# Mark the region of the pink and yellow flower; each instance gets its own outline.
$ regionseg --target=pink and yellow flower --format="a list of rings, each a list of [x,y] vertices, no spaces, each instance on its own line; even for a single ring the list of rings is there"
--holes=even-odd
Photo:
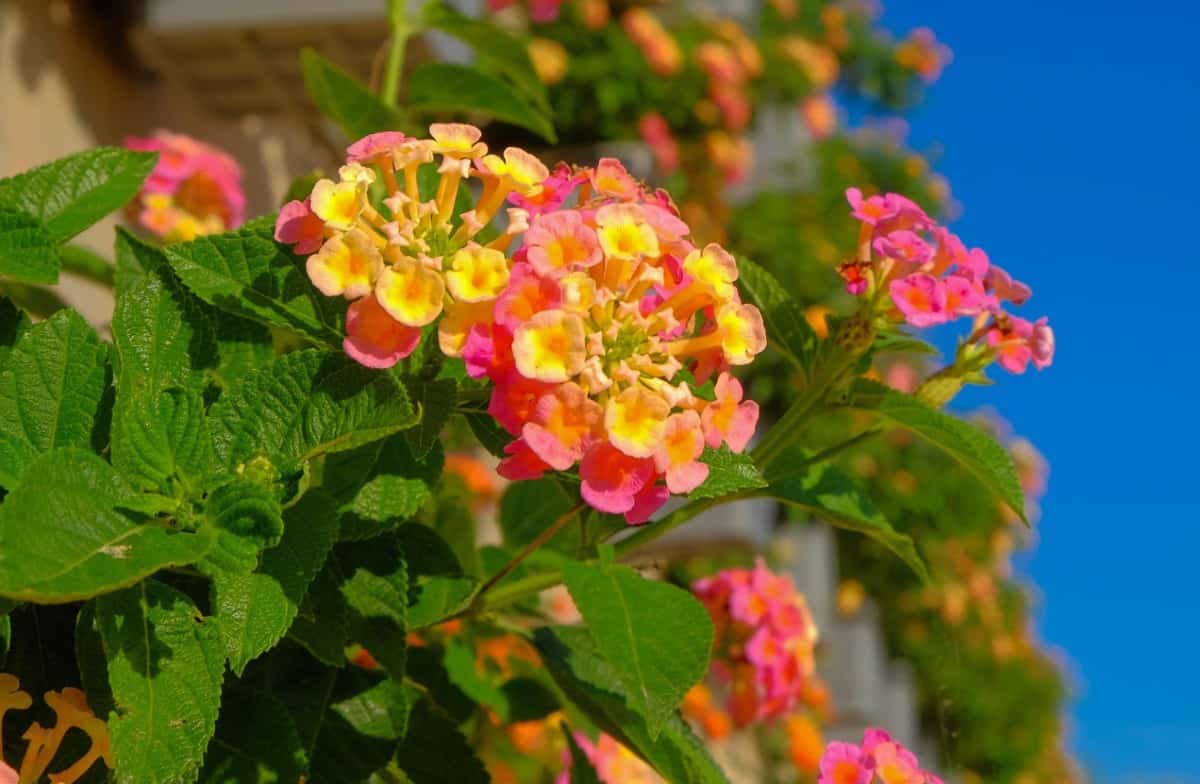
[[[225,152],[185,135],[158,130],[148,137],[127,137],[124,144],[128,149],[159,153],[159,159],[141,191],[129,207],[130,214],[145,228],[167,242],[187,241],[199,236],[218,233],[241,226],[245,219],[245,197],[241,184],[241,171],[235,160]]]
[[[796,592],[790,578],[772,573],[760,559],[752,570],[728,569],[694,583],[691,590],[705,606],[713,620],[716,633],[714,644],[714,676],[727,695],[726,704],[736,726],[743,727],[753,722],[785,716],[797,706],[814,671],[813,653],[817,634],[804,598]]]
[[[941,779],[932,773],[922,770],[915,755],[891,738],[886,731],[878,729],[866,729],[861,745],[841,742],[832,742],[827,745],[819,763],[819,784],[916,784],[942,784]]]

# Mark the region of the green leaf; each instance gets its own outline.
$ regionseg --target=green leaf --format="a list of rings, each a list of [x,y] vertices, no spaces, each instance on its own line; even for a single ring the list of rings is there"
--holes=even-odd
[[[421,460],[415,459],[408,439],[399,434],[357,449],[329,456],[324,467],[324,485],[335,496],[341,515],[340,539],[361,540],[387,532],[414,516],[429,499],[443,467],[443,455],[440,447],[431,451]]]
[[[233,782],[295,782],[301,780],[308,767],[307,755],[294,722],[282,702],[269,693],[229,690],[223,697],[214,736],[208,748],[199,781],[214,784]]]
[[[551,143],[558,141],[553,125],[544,113],[528,103],[525,98],[506,82],[467,66],[447,63],[427,63],[414,70],[408,77],[406,106],[413,110],[432,113],[453,112],[480,112],[499,120],[526,128]]]
[[[466,739],[452,721],[425,700],[420,700],[414,707],[409,722],[408,732],[396,755],[396,761],[413,784],[487,784],[489,778],[481,762]]]
[[[52,284],[58,280],[61,263],[56,250],[54,240],[36,218],[22,211],[0,206],[0,276],[28,283]]]
[[[545,477],[541,479],[509,483],[500,499],[499,512],[499,522],[505,546],[516,551],[531,543],[552,524],[575,506],[575,499],[569,496],[562,484],[554,477]],[[556,550],[574,555],[578,547],[580,526],[576,523],[569,524],[551,539],[548,546]]]
[[[444,664],[450,681],[472,700],[493,710],[504,724],[509,722],[511,709],[507,694],[487,677],[477,671],[474,649],[458,640],[448,640],[445,645]]]
[[[95,331],[75,311],[62,311],[51,318],[30,328],[18,340],[9,355],[7,364],[0,371],[0,484],[13,490],[27,463],[36,455],[60,447],[91,447],[99,406],[106,387],[106,347],[100,343]]]
[[[304,81],[310,96],[321,113],[338,124],[349,139],[354,140],[375,132],[402,129],[405,124],[402,116],[395,108],[390,107],[358,81],[313,50],[305,48],[300,55]]]
[[[119,231],[116,242],[117,259],[135,259],[140,271],[136,274],[122,271],[114,309],[112,331],[120,368],[118,384],[123,392],[132,393],[135,389],[148,391],[151,395],[172,386],[200,389],[200,371],[215,365],[216,359],[213,325],[206,307],[182,285],[169,267],[161,249],[145,244],[123,231]]]
[[[408,665],[407,678],[419,685],[430,701],[456,723],[462,723],[475,714],[478,708],[477,704],[451,681],[444,665],[444,650],[441,645],[435,643],[422,646],[413,647],[408,652]]]
[[[262,324],[228,315],[216,322],[216,341],[219,360],[217,368],[213,372],[214,379],[222,388],[228,389],[234,386],[247,375],[269,364],[275,355],[272,336],[270,328]]]
[[[411,447],[413,456],[418,459],[422,458],[439,442],[444,427],[456,405],[457,384],[450,380],[423,381],[410,380],[405,383],[410,398],[418,408],[420,419],[418,425],[405,433],[405,437]]]
[[[295,352],[276,359],[272,364],[244,378],[241,383],[225,392],[209,411],[214,443],[219,459],[231,469],[258,455],[266,456],[283,475],[298,470],[303,462],[324,454],[353,449],[412,425],[417,417],[402,385],[388,374],[369,370],[343,355],[308,350]]]
[[[96,603],[97,621],[107,658],[109,680],[116,708],[109,725],[115,762],[114,779],[119,784],[163,784],[194,780],[217,722],[224,668],[216,624],[202,616],[185,594],[149,579],[129,589],[102,597]]]
[[[216,535],[216,542],[201,566],[204,571],[216,577],[247,574],[257,568],[260,550],[278,545],[284,529],[283,513],[277,487],[272,484],[264,484],[243,476],[238,476],[212,491],[205,502],[204,513]]]
[[[205,554],[212,543],[211,532],[191,533],[174,532],[152,521],[144,522],[132,511],[145,502],[114,469],[95,454],[76,449],[59,449],[37,458],[30,464],[28,479],[11,492],[0,507],[0,595],[46,603],[74,601],[133,584],[145,576],[167,566],[193,563]]]
[[[718,449],[706,448],[700,459],[709,466],[709,474],[705,481],[688,495],[689,500],[719,498],[743,491],[765,487],[767,483],[749,453],[734,453],[725,444]]]
[[[910,537],[896,531],[874,507],[870,499],[854,480],[830,463],[809,464],[805,453],[797,447],[790,447],[776,463],[792,473],[773,479],[765,494],[785,503],[805,509],[818,518],[834,526],[864,534],[882,545],[904,561],[926,582],[930,579],[926,566]]]
[[[495,24],[468,18],[450,6],[440,2],[425,4],[421,13],[422,19],[427,27],[439,30],[468,44],[474,52],[478,62],[510,80],[524,96],[544,111],[550,112],[545,89],[539,78],[523,42]]]
[[[577,743],[573,733],[565,723],[562,727],[567,742],[571,758],[570,771],[570,784],[603,784],[593,766],[590,759]]]
[[[704,745],[677,713],[670,715],[659,732],[652,735],[643,716],[631,707],[618,675],[601,652],[597,643],[585,628],[577,627],[543,627],[535,631],[534,639],[548,671],[567,696],[598,728],[614,737],[639,755],[661,773],[667,781],[694,784],[728,784],[726,777],[709,755]]]
[[[156,153],[138,152],[116,147],[100,147],[72,155],[0,181],[0,205],[23,211],[39,220],[54,243],[62,243],[127,203],[138,193],[145,178],[150,174],[158,157]]]
[[[463,412],[463,416],[472,432],[482,447],[495,457],[502,458],[506,456],[504,450],[507,445],[514,440],[513,436],[506,431],[491,415],[483,411]]]
[[[345,665],[346,657],[344,649],[349,637],[349,608],[341,594],[337,578],[327,562],[326,567],[314,578],[300,605],[295,618],[287,633],[289,638],[303,646],[315,658],[327,665],[338,667]]]
[[[218,573],[213,583],[214,605],[224,651],[234,672],[240,675],[250,661],[275,645],[291,627],[307,590],[332,548],[336,532],[336,518],[332,502],[323,492],[313,491],[308,493],[295,505],[285,511],[283,535],[278,544],[264,552],[260,567],[251,574]]]
[[[80,606],[76,617],[75,638],[75,656],[82,686],[87,696],[89,704],[96,715],[102,718],[114,712],[115,707],[109,682],[106,656],[96,617],[96,600],[92,600]]]
[[[309,281],[301,261],[273,240],[273,218],[268,216],[233,231],[166,246],[165,252],[176,274],[193,293],[206,302],[230,313],[269,325],[293,331],[315,343],[341,347],[344,300],[325,297]]]
[[[808,322],[803,308],[768,271],[747,259],[739,257],[738,264],[739,275],[738,281],[747,301],[757,306],[762,314],[768,338],[798,369],[805,372],[809,369],[818,341],[818,337]]]
[[[421,524],[409,523],[402,526],[395,532],[408,565],[409,602],[407,613],[408,628],[415,630],[436,624],[465,608],[473,595],[477,583],[474,579],[464,576],[461,566],[449,545],[431,529]]]
[[[342,595],[350,609],[351,635],[367,648],[393,677],[402,680],[406,671],[406,635],[408,630],[409,570],[400,543],[395,537],[385,536],[362,543],[342,543],[335,548],[330,561],[340,581]]]
[[[858,379],[852,390],[851,403],[853,407],[872,412],[890,422],[908,429],[947,453],[970,471],[1028,524],[1021,486],[1010,454],[988,434],[970,423],[928,407],[913,397],[896,391],[882,384],[865,379]]]
[[[198,495],[203,481],[215,462],[211,438],[204,415],[203,402],[198,393],[179,389],[170,389],[155,393],[143,388],[127,396],[123,392],[116,411],[112,449],[112,464],[127,477],[146,489],[172,494],[171,480],[176,479],[182,482],[189,495]]]
[[[339,678],[339,691],[343,690],[347,682],[353,681],[359,684],[350,696],[338,695],[338,700],[330,708],[358,732],[368,737],[384,740],[398,740],[404,736],[407,728],[410,696],[409,691],[400,681],[389,677],[376,677],[355,668],[346,670]]]
[[[876,354],[891,353],[905,353],[931,355],[935,355],[939,353],[938,349],[925,341],[900,331],[885,330],[877,333],[871,350]]]
[[[564,581],[600,651],[615,672],[629,699],[630,706],[644,716],[652,739],[657,736],[688,690],[705,676],[713,640],[713,627],[707,611],[690,593],[667,583],[646,580],[630,568],[618,565],[600,568],[569,560],[563,564]]]

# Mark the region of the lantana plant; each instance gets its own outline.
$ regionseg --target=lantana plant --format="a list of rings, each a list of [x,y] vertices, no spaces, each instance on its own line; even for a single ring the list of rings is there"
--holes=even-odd
[[[0,180],[0,275],[36,287],[56,280],[71,238],[109,212],[128,210],[136,230],[119,229],[113,252],[114,315],[104,338],[73,309],[33,313],[0,299],[0,704],[5,711],[2,776],[26,784],[39,780],[372,782],[484,782],[519,764],[535,779],[720,782],[727,778],[681,710],[705,695],[727,707],[733,724],[785,726],[797,759],[812,760],[813,728],[802,725],[817,632],[794,586],[762,563],[679,586],[641,560],[650,544],[723,502],[772,497],[882,544],[923,580],[926,563],[910,538],[875,511],[862,485],[837,468],[836,457],[877,430],[904,429],[944,452],[1021,518],[1026,512],[1012,459],[992,437],[919,393],[910,396],[863,377],[873,358],[900,330],[898,313],[931,311],[889,284],[923,272],[920,241],[881,226],[934,232],[908,208],[874,213],[864,296],[822,336],[805,319],[803,306],[764,269],[718,245],[698,242],[668,193],[639,182],[614,158],[573,167],[516,147],[490,150],[484,132],[454,115],[478,111],[535,129],[548,123],[529,62],[497,55],[487,73],[464,66],[412,74],[399,100],[405,37],[418,25],[440,26],[476,41],[478,28],[442,9],[411,20],[395,2],[391,48],[378,96],[307,53],[304,65],[317,104],[355,133],[338,168],[269,215],[245,221],[232,161],[199,143],[171,135],[88,151]],[[832,780],[866,779],[932,781],[900,746],[876,732],[857,751],[831,746]],[[800,380],[786,411],[768,425],[744,383],[765,351],[784,357]],[[989,316],[977,357],[1008,357],[1019,337],[1039,362],[1046,342],[1022,338],[993,300],[1006,297],[984,272],[972,278]],[[852,408],[873,428],[834,445],[814,439],[812,426]],[[419,133],[413,118],[435,106],[448,115]],[[453,78],[496,88],[453,98]]]

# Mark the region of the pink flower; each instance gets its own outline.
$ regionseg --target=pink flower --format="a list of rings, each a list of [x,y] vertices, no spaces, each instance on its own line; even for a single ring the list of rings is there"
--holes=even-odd
[[[949,275],[943,282],[946,295],[946,312],[949,318],[974,315],[984,311],[988,303],[988,297],[976,283],[960,275]]]
[[[759,411],[757,403],[750,401],[743,402],[743,389],[739,381],[727,373],[721,372],[714,389],[717,398],[704,409],[701,419],[706,441],[710,447],[717,448],[724,441],[732,451],[739,453],[744,450],[753,436],[758,421]]]
[[[519,438],[506,445],[504,450],[506,457],[500,461],[496,470],[500,476],[511,481],[516,481],[541,478],[550,467],[536,455],[523,438]]]
[[[603,260],[603,254],[595,231],[584,223],[581,212],[574,210],[544,214],[534,219],[525,235],[528,263],[537,274],[549,278],[557,278],[571,271],[590,267]]]
[[[531,220],[540,215],[558,210],[576,186],[586,179],[586,175],[575,175],[566,163],[558,165],[550,175],[542,182],[541,191],[532,196],[527,196],[518,190],[509,194],[508,201],[515,206],[528,211]]]
[[[421,329],[407,326],[393,319],[380,305],[374,295],[369,295],[351,303],[346,316],[346,335],[342,346],[349,356],[364,366],[378,369],[391,367],[414,351],[421,339]]]
[[[290,201],[281,208],[277,218],[274,237],[277,242],[292,245],[295,253],[299,255],[311,254],[318,250],[324,242],[324,222],[312,212],[308,198],[303,201]]]
[[[355,162],[366,163],[390,155],[411,139],[401,132],[391,131],[385,131],[368,135],[351,144],[346,150],[346,157],[347,163]]]
[[[946,307],[946,291],[943,283],[927,273],[915,273],[893,281],[889,285],[889,292],[894,303],[909,324],[915,327],[927,327],[943,323],[947,320]]]
[[[1005,271],[1001,267],[991,266],[987,271],[985,282],[988,289],[1001,301],[1009,301],[1016,305],[1023,305],[1032,294],[1031,289],[1023,283],[1016,281]]]
[[[653,459],[630,457],[605,440],[593,446],[580,462],[581,494],[584,500],[594,508],[600,511],[617,514],[623,514],[634,510],[638,495],[655,476]]]
[[[875,240],[874,245],[875,251],[885,257],[890,258],[900,263],[916,267],[925,263],[933,257],[933,249],[913,231],[905,230],[897,230]]]
[[[930,273],[936,276],[940,276],[953,267],[957,266],[961,267],[968,261],[968,252],[965,246],[957,236],[943,227],[939,226],[933,229],[932,233],[937,246]]]
[[[1055,347],[1054,333],[1049,326],[1047,317],[1041,317],[1033,326],[1029,341],[1034,364],[1040,371],[1052,363]]]
[[[859,747],[852,744],[840,742],[830,742],[826,748],[819,764],[819,775],[818,784],[869,784],[873,776],[869,758],[862,751]]]
[[[530,420],[540,398],[553,388],[552,384],[526,378],[510,367],[502,376],[493,378],[495,385],[489,402],[488,411],[503,427],[515,436],[521,436],[524,422]]]
[[[874,226],[885,220],[895,217],[898,212],[897,205],[890,203],[883,195],[875,195],[865,199],[860,188],[851,187],[846,190],[845,194],[848,202],[852,209],[851,215],[858,220],[869,225]]]
[[[558,284],[553,280],[540,277],[528,263],[517,263],[512,266],[508,285],[497,299],[495,310],[495,321],[513,333],[537,313],[559,307],[562,301],[562,293]]]
[[[1007,371],[1018,375],[1024,372],[1033,356],[1030,340],[1033,336],[1033,324],[1019,317],[1006,315],[1007,325],[997,324],[987,331],[986,342],[995,349],[998,363]]]
[[[603,408],[589,397],[576,383],[564,383],[542,396],[536,404],[532,421],[526,422],[522,430],[523,438],[532,450],[549,466],[560,471],[568,469],[578,461],[596,440],[598,427],[603,416]]]
[[[633,507],[624,515],[628,525],[639,525],[649,520],[652,515],[659,510],[669,497],[671,492],[668,488],[657,484],[648,484],[637,494]]]

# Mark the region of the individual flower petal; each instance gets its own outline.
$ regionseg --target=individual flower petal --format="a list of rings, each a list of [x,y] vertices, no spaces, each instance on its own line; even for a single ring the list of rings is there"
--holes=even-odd
[[[355,229],[333,237],[326,241],[319,251],[308,258],[306,268],[310,280],[326,296],[344,296],[348,299],[358,299],[370,293],[383,268],[382,256],[370,237],[360,230]]]
[[[613,446],[633,458],[648,458],[654,455],[663,438],[670,409],[669,404],[660,396],[637,384],[610,398],[605,409],[605,428]]]
[[[582,388],[573,383],[565,383],[557,386],[539,400],[535,408],[532,421],[526,423],[522,430],[523,438],[540,458],[556,470],[566,470],[576,463],[596,440],[598,427],[602,419],[603,411],[599,404],[589,398]]]
[[[475,244],[471,244],[455,253],[451,260],[450,269],[445,273],[446,284],[452,296],[460,302],[477,303],[494,300],[505,288],[509,280],[509,270],[507,258],[500,251]]]
[[[742,453],[754,434],[759,415],[759,406],[753,401],[743,401],[743,389],[739,381],[727,373],[721,373],[714,387],[715,400],[707,405],[702,414],[702,425],[707,444],[716,449],[724,441],[734,453]]]
[[[330,229],[348,230],[353,227],[365,204],[365,195],[361,184],[353,181],[336,183],[328,179],[322,179],[315,184],[310,198],[310,208]]]
[[[413,352],[421,340],[421,329],[404,325],[390,316],[373,295],[364,297],[351,304],[347,312],[346,321],[347,335],[343,342],[343,347],[347,355],[366,367],[377,368],[388,368]]]
[[[306,255],[312,253],[320,248],[324,240],[324,222],[311,211],[307,198],[305,201],[290,201],[281,208],[277,219],[274,237],[276,241],[292,245],[295,254]]]
[[[579,212],[572,210],[547,214],[534,219],[525,235],[528,262],[537,274],[549,278],[559,277],[571,271],[592,267],[603,259],[599,241],[595,232],[585,224]]]
[[[513,339],[513,354],[518,371],[527,378],[553,383],[566,381],[575,376],[582,370],[587,356],[583,321],[578,314],[556,309],[537,313],[516,329]]]
[[[581,495],[588,504],[599,511],[616,514],[623,514],[633,509],[639,493],[653,479],[654,473],[653,461],[647,458],[633,458],[604,440],[594,445],[583,458],[580,464]]]
[[[383,308],[397,320],[409,326],[418,327],[424,326],[435,320],[442,311],[444,302],[445,286],[443,276],[414,260],[405,258],[393,265],[384,269],[375,284],[375,294]]]
[[[928,327],[943,323],[947,320],[946,291],[942,282],[930,275],[923,273],[916,273],[893,281],[889,285],[889,291],[893,302],[910,325],[917,327]]]
[[[750,363],[756,355],[765,349],[767,340],[761,313],[755,306],[748,304],[731,304],[721,307],[716,314],[717,329],[721,332],[721,347],[726,361],[733,365],[742,365]]]

